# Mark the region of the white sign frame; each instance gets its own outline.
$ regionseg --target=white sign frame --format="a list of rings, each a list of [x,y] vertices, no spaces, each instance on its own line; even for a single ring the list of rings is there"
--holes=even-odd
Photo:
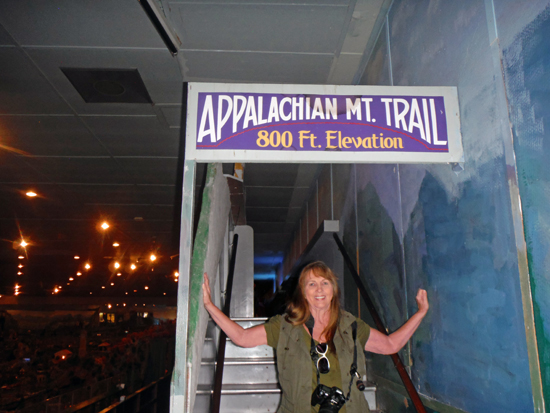
[[[443,163],[464,162],[460,124],[460,114],[456,87],[380,86],[297,85],[293,84],[236,84],[214,83],[188,83],[188,96],[185,157],[200,162],[243,162],[260,163],[264,162],[277,163],[420,163]],[[360,152],[318,151],[244,150],[197,149],[197,133],[198,97],[200,92],[209,93],[262,93],[281,94],[375,96],[401,96],[444,97],[447,129],[448,152]]]

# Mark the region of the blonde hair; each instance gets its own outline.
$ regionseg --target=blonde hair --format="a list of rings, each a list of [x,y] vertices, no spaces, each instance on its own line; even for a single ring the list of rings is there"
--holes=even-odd
[[[340,292],[337,281],[337,277],[329,267],[324,262],[316,261],[305,266],[302,270],[300,274],[297,287],[294,293],[293,298],[287,307],[285,319],[295,326],[305,324],[311,316],[309,305],[305,297],[304,293],[307,275],[311,272],[316,276],[321,277],[327,280],[332,284],[333,290],[333,295],[330,307],[330,317],[327,325],[321,334],[326,340],[326,342],[331,343],[335,335],[338,326],[338,322],[340,314]]]

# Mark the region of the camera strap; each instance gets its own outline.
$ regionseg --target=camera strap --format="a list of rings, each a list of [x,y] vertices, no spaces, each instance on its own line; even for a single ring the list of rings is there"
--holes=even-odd
[[[346,401],[348,401],[350,397],[351,393],[351,388],[354,378],[357,374],[357,346],[356,342],[357,332],[357,322],[353,321],[351,325],[352,329],[353,346],[354,348],[353,361],[350,367],[350,380],[349,384],[348,393],[346,397]],[[305,324],[307,328],[310,333],[310,339],[311,343],[310,354],[313,362],[316,367],[317,385],[318,387],[320,383],[320,373],[316,361],[317,353],[315,347],[315,343],[313,337],[313,333],[314,319],[311,315]]]

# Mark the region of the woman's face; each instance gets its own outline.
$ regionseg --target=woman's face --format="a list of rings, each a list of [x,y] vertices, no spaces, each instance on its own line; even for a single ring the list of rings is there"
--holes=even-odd
[[[304,295],[311,309],[322,310],[329,310],[334,291],[332,284],[329,280],[316,275],[310,270],[305,279]]]

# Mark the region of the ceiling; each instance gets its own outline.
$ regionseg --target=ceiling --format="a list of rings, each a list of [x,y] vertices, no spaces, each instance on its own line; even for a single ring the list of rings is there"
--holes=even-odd
[[[177,268],[182,172],[183,145],[182,104],[184,82],[237,82],[319,84],[352,84],[361,76],[391,1],[377,0],[303,0],[299,2],[253,0],[231,2],[150,0],[179,41],[177,56],[172,56],[138,0],[52,0],[45,2],[25,0],[1,0],[0,5],[0,240],[0,294],[13,294],[13,285],[18,282],[26,293],[40,293],[66,281],[68,276],[82,268],[85,260],[93,260],[96,277],[65,288],[77,294],[99,287],[118,272],[111,267],[113,260],[140,262],[145,271],[168,274]],[[296,165],[246,164],[244,174],[247,222],[255,229],[255,254],[270,267],[281,259],[318,169],[316,165]],[[67,75],[74,68],[84,87],[96,97],[78,93],[79,82]],[[152,251],[159,257],[154,266],[146,259]],[[112,226],[104,232],[97,225],[106,219]],[[19,246],[22,235],[31,244],[24,250]],[[33,199],[24,195],[29,189],[39,194]],[[224,165],[224,171],[231,174],[233,165]],[[140,81],[145,91],[137,91]],[[116,241],[122,245],[116,248],[111,245]],[[147,274],[144,283],[153,279]]]

